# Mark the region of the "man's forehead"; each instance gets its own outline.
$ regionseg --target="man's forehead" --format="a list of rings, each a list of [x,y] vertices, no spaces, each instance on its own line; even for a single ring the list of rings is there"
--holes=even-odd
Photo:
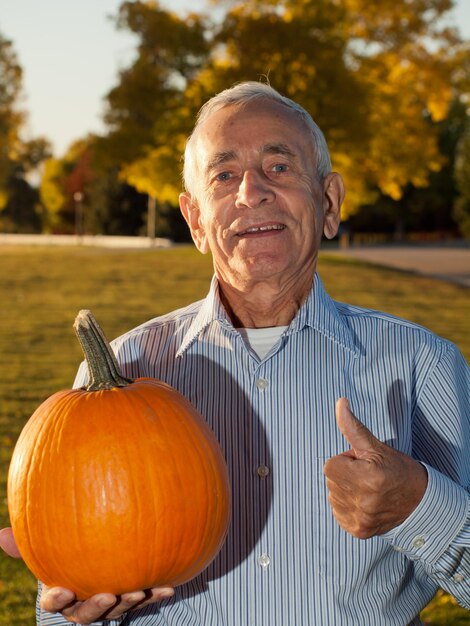
[[[289,157],[294,157],[299,152],[299,148],[305,148],[305,143],[310,144],[312,137],[306,124],[295,112],[286,106],[276,102],[264,100],[257,100],[241,105],[230,105],[219,109],[207,117],[198,129],[196,140],[198,147],[198,157],[215,162],[224,162],[237,157],[238,150],[248,149],[261,154],[283,154]]]
[[[245,102],[233,104],[233,103],[220,107],[207,116],[201,124],[199,129],[202,133],[208,132],[215,127],[235,125],[240,119],[253,118],[260,120],[270,119],[282,122],[290,126],[297,126],[305,128],[306,124],[295,110],[290,108],[282,103],[264,98],[260,98]]]
[[[280,143],[269,143],[258,146],[253,145],[253,149],[261,156],[276,155],[284,156],[290,159],[295,159],[297,156],[295,149],[287,144],[282,142]],[[239,155],[237,149],[231,150],[222,150],[207,154],[208,161],[206,167],[210,169],[237,159]]]

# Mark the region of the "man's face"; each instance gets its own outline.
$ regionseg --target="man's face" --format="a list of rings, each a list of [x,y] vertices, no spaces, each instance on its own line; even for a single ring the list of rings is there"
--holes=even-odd
[[[243,106],[228,106],[211,115],[200,127],[197,135],[194,153],[196,187],[191,198],[188,194],[182,194],[181,207],[198,249],[202,252],[212,251],[216,273],[219,279],[241,289],[261,281],[295,281],[300,272],[313,272],[326,216],[332,208],[326,189],[330,177],[320,182],[317,177],[314,150],[310,131],[296,114],[283,105],[267,100],[258,100]],[[329,217],[328,235],[335,236],[338,206],[334,224]]]

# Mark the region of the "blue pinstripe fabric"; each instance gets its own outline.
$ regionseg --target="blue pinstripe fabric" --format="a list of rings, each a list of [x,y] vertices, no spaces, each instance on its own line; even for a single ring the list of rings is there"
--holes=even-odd
[[[274,348],[260,361],[233,327],[220,304],[216,280],[206,300],[146,323],[112,343],[126,376],[151,376],[164,380],[187,396],[206,418],[223,447],[233,482],[233,522],[224,548],[208,569],[193,581],[179,588],[174,598],[105,623],[115,626],[366,626],[396,626],[419,623],[418,612],[430,601],[438,586],[446,588],[470,609],[470,507],[469,503],[470,461],[469,370],[455,346],[422,328],[388,315],[331,301],[317,275],[311,295]],[[348,396],[353,411],[378,438],[422,461],[428,467],[429,483],[424,499],[408,520],[386,535],[366,540],[352,538],[337,525],[330,511],[322,468],[326,460],[348,448],[335,423],[335,402],[339,396]],[[64,619],[37,611],[41,626],[65,624]],[[85,375],[83,366],[75,384],[82,384]],[[270,469],[268,474],[257,472],[262,465]]]

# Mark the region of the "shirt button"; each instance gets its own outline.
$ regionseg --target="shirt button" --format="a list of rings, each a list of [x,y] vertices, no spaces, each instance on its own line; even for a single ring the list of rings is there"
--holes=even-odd
[[[261,391],[265,390],[268,385],[268,381],[266,379],[260,378],[255,383],[257,388]]]
[[[460,574],[457,574],[453,576],[454,583],[455,582],[459,583],[464,581],[464,575]]]
[[[425,541],[424,537],[420,536],[416,536],[412,541],[412,546],[419,549],[420,548],[424,546],[425,542]]]
[[[269,475],[270,471],[269,467],[268,467],[265,465],[260,465],[257,469],[257,473],[259,477],[264,479],[265,478]]]
[[[264,569],[266,569],[269,565],[271,561],[270,557],[265,552],[258,557],[258,564]]]

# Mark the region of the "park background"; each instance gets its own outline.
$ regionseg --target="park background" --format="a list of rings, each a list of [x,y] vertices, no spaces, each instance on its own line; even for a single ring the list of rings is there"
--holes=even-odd
[[[349,241],[426,241],[470,238],[470,43],[470,0],[378,0],[372,3],[365,0],[224,0],[162,3],[83,0],[79,3],[48,0],[35,4],[29,0],[0,1],[0,232],[165,236],[180,242],[189,238],[177,208],[182,150],[197,109],[212,94],[240,80],[265,80],[307,108],[325,132],[335,168],[343,174],[347,189],[342,231]]]
[[[47,395],[70,385],[81,357],[70,327],[79,308],[92,308],[110,338],[154,316],[184,305],[205,295],[211,273],[210,259],[195,254],[175,204],[180,187],[181,153],[197,109],[210,95],[242,79],[265,80],[306,107],[325,131],[335,166],[345,177],[349,195],[344,209],[341,241],[345,244],[402,242],[467,246],[470,235],[470,48],[467,0],[460,0],[454,13],[451,0],[302,0],[195,3],[120,2],[112,0],[59,1],[0,0],[0,234],[75,235],[79,244],[85,235],[124,235],[155,242],[156,235],[178,244],[167,250],[76,247],[1,245],[0,249],[0,526],[7,524],[6,473],[14,443],[27,418]],[[469,358],[469,290],[459,285],[401,273],[327,254],[321,256],[320,270],[333,297],[407,317],[456,342]],[[33,626],[35,582],[22,563],[0,556],[0,626]],[[448,596],[440,594],[423,616],[430,625],[470,624],[469,612],[459,609]]]

